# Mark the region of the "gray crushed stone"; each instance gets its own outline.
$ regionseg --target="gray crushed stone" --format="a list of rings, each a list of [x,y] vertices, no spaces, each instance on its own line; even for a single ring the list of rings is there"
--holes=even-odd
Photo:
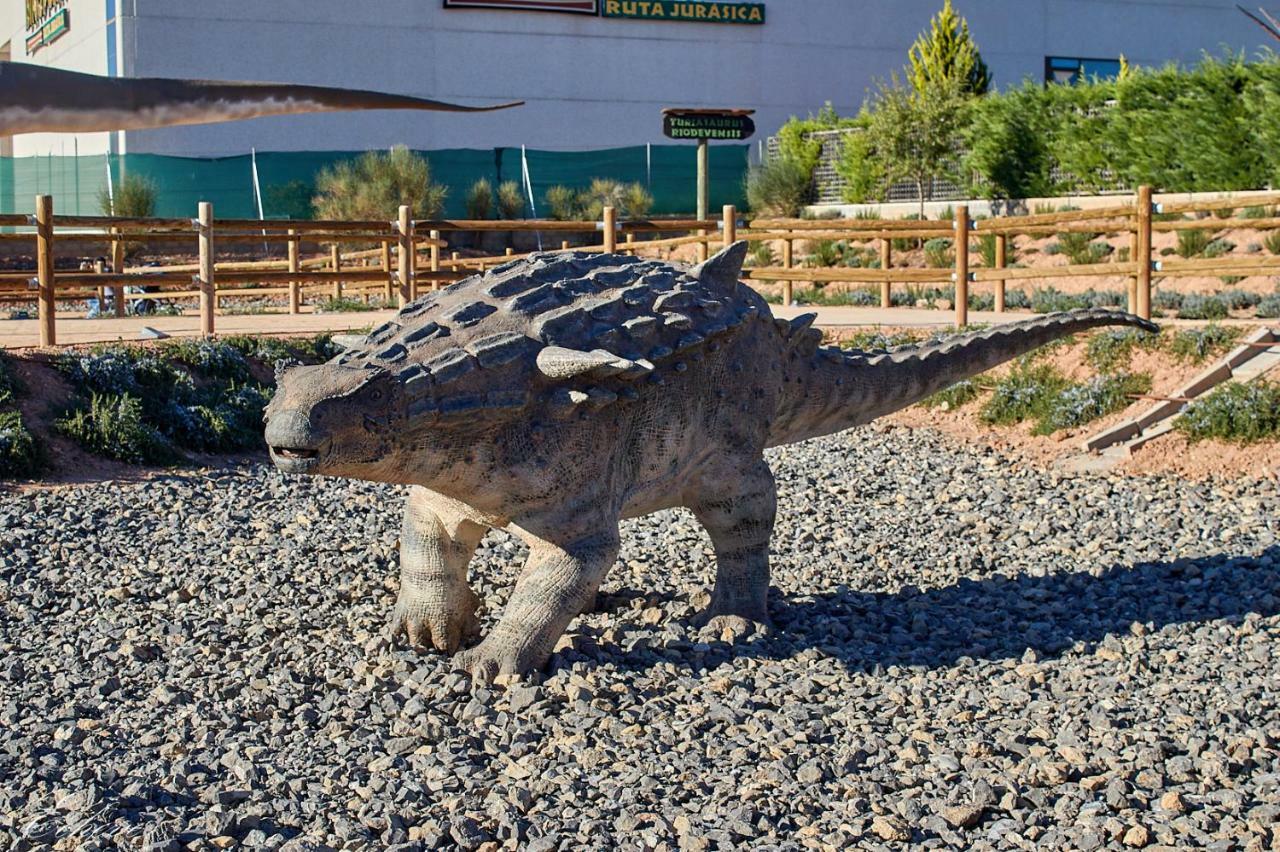
[[[984,849],[1280,849],[1280,497],[1275,483],[1188,482],[1175,478],[1068,477],[1018,465],[992,452],[957,447],[926,431],[864,429],[770,453],[783,496],[775,541],[774,634],[733,647],[703,637],[687,625],[712,576],[711,544],[685,511],[625,523],[621,558],[606,584],[605,610],[579,618],[545,674],[512,688],[474,689],[439,656],[420,656],[390,645],[383,630],[396,590],[399,489],[366,483],[288,478],[262,466],[0,496],[0,849],[176,849]],[[472,570],[490,624],[508,596],[524,547],[505,534],[489,535]]]

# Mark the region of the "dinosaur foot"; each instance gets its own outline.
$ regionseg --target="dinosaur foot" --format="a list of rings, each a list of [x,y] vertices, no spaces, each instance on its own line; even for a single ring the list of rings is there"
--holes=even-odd
[[[774,627],[767,613],[762,610],[745,615],[718,610],[714,603],[708,609],[696,616],[693,621],[693,626],[699,628],[701,636],[705,639],[732,644],[744,639],[759,635],[767,635],[773,631]]]
[[[402,638],[412,647],[419,650],[433,650],[450,654],[458,650],[464,643],[475,639],[479,634],[480,625],[475,613],[478,606],[478,598],[470,588],[465,588],[456,601],[441,607],[435,604],[429,606],[414,602],[407,603],[402,599],[397,602],[390,621],[390,630],[393,638]]]
[[[478,645],[456,655],[453,659],[453,669],[468,672],[476,685],[485,685],[497,682],[508,682],[542,668],[550,657],[550,653],[524,643],[514,643],[491,636]]]

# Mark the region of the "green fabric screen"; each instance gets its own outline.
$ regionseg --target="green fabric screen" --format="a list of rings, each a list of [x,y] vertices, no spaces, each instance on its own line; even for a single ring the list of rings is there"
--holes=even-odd
[[[33,213],[36,194],[53,194],[55,212],[79,215],[99,215],[98,195],[107,182],[108,164],[115,183],[126,173],[150,177],[159,187],[158,216],[193,217],[199,200],[212,201],[217,217],[256,218],[251,156],[204,159],[141,154],[68,157],[50,156],[0,159],[0,213]],[[695,210],[696,148],[693,144],[642,146],[581,152],[526,151],[538,215],[545,215],[544,199],[547,188],[561,183],[578,189],[598,177],[645,184],[655,198],[654,214],[690,214]],[[256,154],[266,218],[289,218],[305,207],[317,173],[330,164],[357,156],[359,152],[265,152]],[[446,216],[462,217],[466,188],[483,176],[495,183],[512,179],[524,186],[520,148],[506,147],[494,149],[451,149],[420,152],[429,159],[434,180],[448,187]],[[743,180],[747,167],[749,145],[712,145],[709,158],[711,216],[725,203],[744,207]]]

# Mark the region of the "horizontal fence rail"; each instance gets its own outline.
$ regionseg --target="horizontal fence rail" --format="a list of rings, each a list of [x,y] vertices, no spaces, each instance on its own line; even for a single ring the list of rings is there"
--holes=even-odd
[[[455,247],[458,233],[538,233],[552,242],[549,251],[623,252],[628,254],[693,245],[702,261],[716,244],[727,245],[739,237],[781,246],[781,259],[744,269],[746,280],[781,285],[783,304],[794,303],[794,284],[878,284],[881,307],[892,307],[893,285],[955,285],[955,323],[967,325],[969,284],[992,285],[996,312],[1003,312],[1008,281],[1067,278],[1126,278],[1128,310],[1150,318],[1153,277],[1280,275],[1280,257],[1263,255],[1163,259],[1151,249],[1154,234],[1198,230],[1280,230],[1280,217],[1265,209],[1259,218],[1238,217],[1239,209],[1280,204],[1280,193],[1252,194],[1247,198],[1153,203],[1150,187],[1141,187],[1131,202],[1099,208],[971,220],[967,206],[956,206],[952,220],[826,219],[755,218],[740,222],[735,208],[726,205],[720,218],[618,220],[614,208],[605,207],[600,221],[413,219],[405,206],[394,221],[214,219],[212,206],[202,201],[194,219],[57,215],[50,196],[38,196],[35,215],[0,215],[0,227],[20,230],[0,234],[0,243],[34,248],[37,272],[0,272],[0,301],[38,301],[40,346],[56,345],[56,303],[97,297],[101,306],[110,292],[114,316],[125,316],[129,301],[198,298],[202,332],[213,335],[222,300],[288,295],[288,311],[298,313],[307,297],[378,297],[402,306],[417,297],[420,286],[434,289],[524,255],[508,248],[504,254],[464,258]],[[1007,265],[1011,239],[1059,233],[1128,237],[1128,260],[1025,268]],[[834,239],[864,245],[879,267],[811,266],[796,262],[795,244]],[[895,243],[948,239],[953,260],[943,269],[894,266]],[[187,244],[198,262],[126,268],[127,244],[157,244],[170,251]],[[56,247],[62,240],[73,246],[102,243],[109,247],[110,261],[74,271],[56,269]],[[217,259],[218,247],[247,245],[286,251],[286,257],[266,260]],[[993,263],[977,266],[971,262],[970,240],[992,241],[983,248]],[[320,256],[301,257],[302,244],[327,246]],[[590,245],[570,246],[571,235],[600,235]]]

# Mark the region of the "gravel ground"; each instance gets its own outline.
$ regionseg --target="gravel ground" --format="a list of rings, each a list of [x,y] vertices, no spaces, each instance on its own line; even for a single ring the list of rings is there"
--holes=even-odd
[[[342,848],[587,849],[861,848],[1078,849],[1159,847],[1255,850],[1280,848],[1280,500],[1275,483],[1193,483],[1171,478],[1061,478],[916,430],[859,430],[773,454],[782,493],[773,610],[780,631],[737,647],[705,642],[686,625],[712,574],[710,544],[687,512],[665,513],[625,525],[622,557],[607,583],[606,611],[579,618],[546,675],[510,689],[475,690],[443,660],[390,647],[383,631],[396,589],[398,489],[336,480],[288,479],[265,467],[176,475],[134,485],[109,484],[0,495],[0,848]],[[472,569],[491,620],[506,600],[523,546],[493,533]]]

